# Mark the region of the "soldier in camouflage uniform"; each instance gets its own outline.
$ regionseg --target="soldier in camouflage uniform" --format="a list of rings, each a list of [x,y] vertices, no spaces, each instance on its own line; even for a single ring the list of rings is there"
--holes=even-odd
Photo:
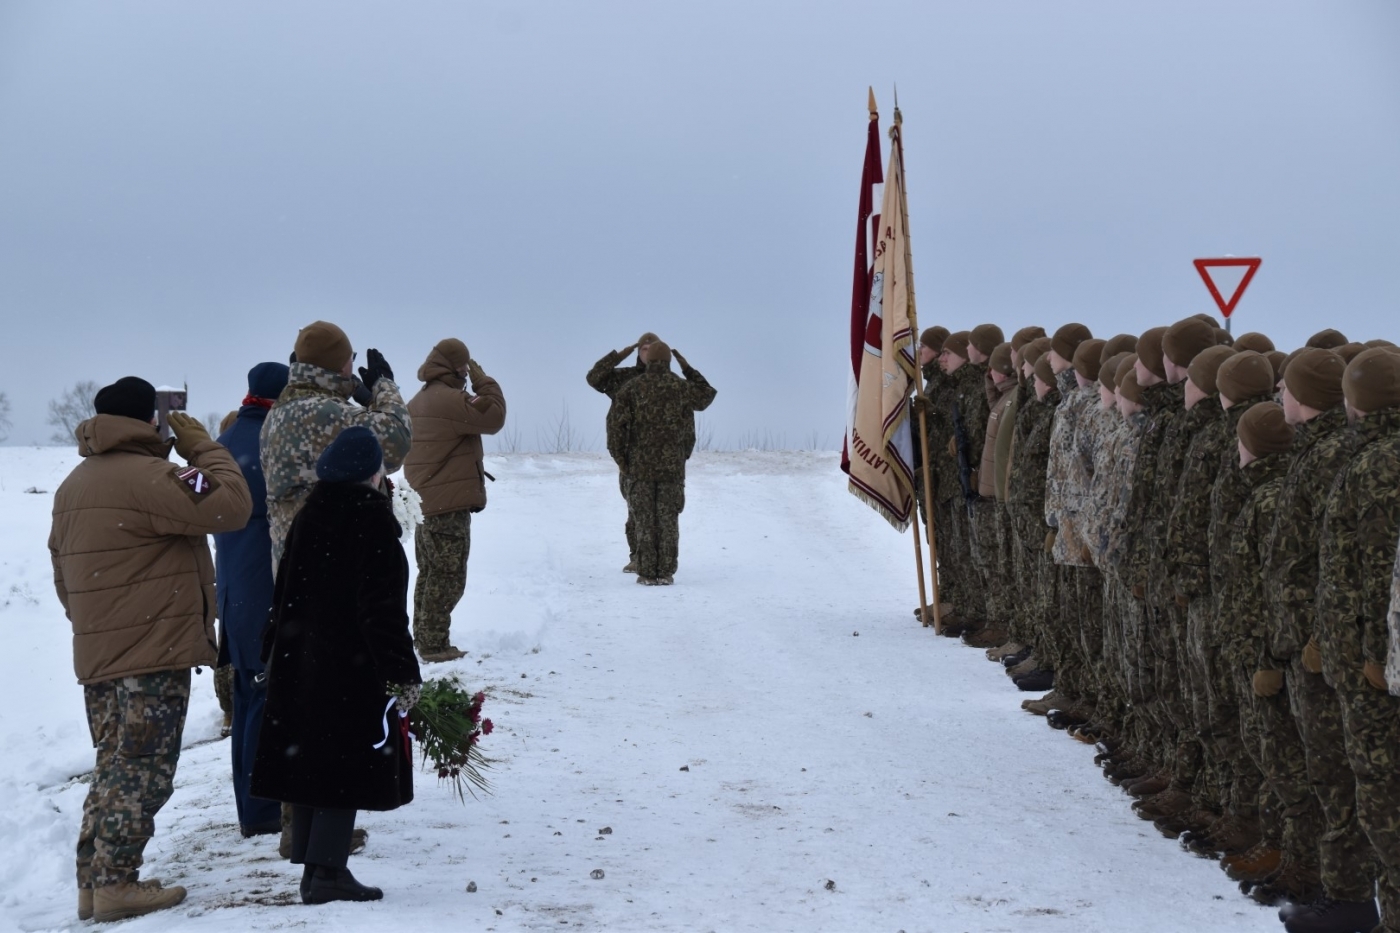
[[[1370,844],[1356,817],[1355,778],[1346,756],[1340,704],[1335,691],[1324,681],[1319,664],[1309,662],[1308,644],[1316,637],[1319,543],[1328,489],[1355,449],[1343,404],[1342,382],[1345,365],[1340,356],[1320,348],[1306,348],[1296,354],[1285,369],[1283,406],[1296,431],[1292,460],[1278,497],[1277,516],[1269,541],[1265,578],[1271,613],[1269,639],[1272,654],[1282,667],[1290,706],[1303,748],[1308,781],[1321,807],[1322,824],[1316,844],[1324,896],[1333,902],[1359,904],[1371,901],[1376,868]],[[1271,866],[1267,862],[1250,872],[1231,873],[1262,880]]]
[[[678,566],[679,513],[684,509],[685,464],[695,447],[694,413],[707,409],[717,392],[679,353],[673,354],[680,365],[684,380],[670,372],[672,349],[660,340],[651,343],[646,372],[619,391],[608,420],[607,447],[622,472],[630,478],[629,505],[635,520],[639,585],[670,585]]]
[[[1006,514],[1006,472],[1009,467],[1010,442],[1014,433],[1014,406],[1019,385],[1014,373],[1009,342],[995,347],[988,361],[988,397],[992,405],[985,429],[978,476],[979,509],[984,516],[979,531],[977,555],[982,578],[988,590],[989,624],[980,631],[964,633],[962,641],[969,646],[987,649],[1005,643],[1009,636],[1008,625],[1014,601],[1014,572],[1011,568],[1012,557],[1009,520]]]
[[[932,461],[947,443],[948,431],[946,418],[934,403],[944,379],[936,359],[949,332],[941,326],[932,326],[922,332],[918,349],[919,361],[924,381],[924,394],[922,400],[916,395],[911,401],[911,424],[914,435],[914,495],[921,520],[928,523],[931,513],[925,498],[925,471],[933,469],[925,462],[923,445],[919,425],[919,413],[922,411],[928,434],[927,447]],[[952,601],[947,589],[951,582],[950,575],[941,561],[937,568],[940,602],[947,604]],[[938,478],[934,470],[929,477],[935,500],[938,496]],[[941,526],[935,526],[936,543],[942,548]],[[929,618],[920,620],[927,625],[933,625],[933,607],[929,607]],[[916,618],[920,618],[921,608],[916,606],[913,611]]]
[[[609,417],[617,394],[631,380],[645,373],[650,345],[660,340],[654,333],[646,332],[639,338],[638,342],[621,350],[610,352],[596,362],[585,377],[588,385],[597,391],[608,396],[610,402]],[[629,562],[622,570],[627,573],[636,573],[636,537],[635,524],[629,503],[625,529],[625,535],[629,551]],[[624,473],[619,473],[619,488],[624,501],[629,502],[630,478]],[[636,362],[631,366],[620,365],[635,350],[637,354]]]
[[[1336,690],[1341,703],[1346,751],[1356,779],[1357,814],[1380,863],[1378,889],[1382,927],[1386,933],[1400,932],[1400,700],[1390,695],[1384,671],[1388,640],[1386,622],[1395,545],[1400,528],[1400,356],[1385,348],[1372,348],[1357,355],[1344,371],[1343,386],[1349,415],[1354,419],[1356,452],[1337,477],[1329,493],[1320,544],[1320,582],[1316,646],[1327,683]]]
[[[373,397],[369,408],[360,408],[349,402],[355,387],[351,372],[354,357],[349,340],[337,325],[318,321],[300,330],[296,343],[296,362],[290,365],[288,385],[269,412],[261,432],[262,462],[267,488],[274,575],[292,522],[316,481],[315,466],[321,454],[344,428],[359,424],[373,431],[383,447],[385,474],[398,470],[409,451],[412,441],[410,416],[388,365],[376,349],[368,350],[369,366],[360,368],[361,378]]]
[[[972,504],[976,494],[975,470],[988,408],[985,397],[983,369],[968,363],[970,331],[959,331],[947,337],[939,354],[939,365],[944,375],[943,384],[932,403],[947,420],[949,442],[944,450],[929,453],[936,463],[935,475],[940,512],[936,516],[941,534],[939,542],[939,560],[949,568],[952,584],[943,599],[952,603],[953,616],[945,619],[942,634],[951,637],[979,629],[985,622],[985,597],[973,555],[974,542]],[[964,476],[959,451],[964,451],[970,471]],[[980,429],[975,420],[979,412],[982,416]]]

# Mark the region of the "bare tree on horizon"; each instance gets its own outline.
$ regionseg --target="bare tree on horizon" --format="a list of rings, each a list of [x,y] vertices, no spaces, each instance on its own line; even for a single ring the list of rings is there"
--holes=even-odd
[[[53,443],[60,444],[71,442],[78,425],[96,414],[94,400],[100,387],[95,381],[85,380],[76,383],[61,396],[49,402],[49,413],[47,423],[56,428],[50,439]]]

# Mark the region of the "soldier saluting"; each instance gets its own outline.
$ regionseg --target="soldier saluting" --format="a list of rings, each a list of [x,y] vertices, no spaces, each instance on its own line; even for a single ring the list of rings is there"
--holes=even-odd
[[[592,367],[586,377],[588,384],[597,391],[606,395],[615,403],[618,392],[632,380],[645,373],[650,346],[660,340],[654,333],[646,332],[639,338],[638,342],[621,350],[609,352]],[[630,479],[624,469],[619,472],[620,493],[628,503],[628,516],[624,527],[629,550],[629,562],[622,570],[627,573],[637,573],[637,550],[635,526],[629,499]],[[637,360],[633,366],[619,366],[633,350],[637,350]],[[608,418],[611,419],[613,410],[610,406]]]
[[[670,372],[673,351],[659,339],[650,345],[646,371],[617,392],[608,420],[607,448],[628,480],[628,505],[634,522],[638,584],[670,585],[678,565],[678,517],[684,506],[685,465],[695,446],[694,414],[710,406],[717,392],[678,352],[674,354],[682,369],[684,380]]]

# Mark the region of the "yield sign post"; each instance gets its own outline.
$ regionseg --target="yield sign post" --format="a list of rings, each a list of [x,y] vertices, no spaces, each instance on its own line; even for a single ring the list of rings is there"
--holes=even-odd
[[[1193,263],[1225,319],[1227,331],[1230,327],[1230,319],[1237,305],[1262,262],[1261,257],[1245,258],[1225,257],[1227,258],[1195,259]],[[1246,270],[1228,300],[1224,297],[1214,281],[1211,270],[1221,268],[1242,268]]]

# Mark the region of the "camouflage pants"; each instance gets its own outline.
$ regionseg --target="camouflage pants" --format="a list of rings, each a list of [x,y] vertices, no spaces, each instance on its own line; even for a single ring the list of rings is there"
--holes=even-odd
[[[637,543],[635,521],[633,516],[630,493],[632,483],[627,474],[619,473],[619,486],[622,496],[627,504],[627,516],[625,524],[625,537],[628,545],[629,557],[629,562],[635,563],[637,558]]]
[[[1358,677],[1358,683],[1339,686],[1347,756],[1355,776],[1357,815],[1379,862],[1377,889],[1383,929],[1391,933],[1400,930],[1400,699],[1375,689]]]
[[[1051,628],[1055,659],[1055,687],[1057,691],[1082,702],[1088,699],[1089,685],[1085,659],[1080,641],[1080,628],[1077,577],[1078,567],[1054,563],[1052,557],[1046,556],[1050,573],[1055,580],[1054,593],[1056,604],[1052,617]]]
[[[1193,793],[1199,806],[1210,809],[1231,809],[1238,813],[1238,802],[1233,799],[1235,753],[1231,750],[1239,743],[1239,726],[1234,701],[1234,682],[1227,680],[1228,692],[1219,694],[1227,703],[1222,706],[1212,702],[1217,695],[1211,684],[1221,679],[1215,598],[1212,593],[1193,597],[1185,611],[1185,642],[1178,646],[1183,694],[1200,743],[1201,764]]]
[[[655,482],[632,480],[629,489],[629,511],[634,518],[637,550],[636,559],[639,576],[652,578],[673,575],[678,567],[679,517],[684,508],[684,483]]]
[[[1053,670],[1056,674],[1056,687],[1059,687],[1061,665],[1072,662],[1064,656],[1064,642],[1061,636],[1060,619],[1059,578],[1056,566],[1050,556],[1044,551],[1043,540],[1030,553],[1034,583],[1032,611],[1035,652],[1042,668]]]
[[[440,651],[449,644],[452,612],[465,591],[470,544],[471,512],[464,510],[435,514],[426,518],[415,534],[415,548],[418,571],[414,596],[414,641],[420,651]]]
[[[1003,533],[1009,533],[1009,522],[999,517],[998,513],[1006,509],[992,498],[983,498],[973,503],[973,517],[970,525],[973,537],[973,545],[970,555],[977,574],[977,583],[982,593],[986,621],[1004,626],[1009,615],[1008,600],[1012,578],[1002,570],[1009,551],[1003,540]]]
[[[1098,570],[1092,566],[1062,565],[1060,572],[1068,593],[1062,593],[1062,616],[1065,620],[1066,637],[1071,640],[1071,647],[1078,666],[1077,681],[1078,698],[1090,704],[1096,704],[1101,696],[1107,692],[1105,683],[1102,579]]]
[[[940,601],[951,604],[957,616],[968,620],[969,601],[977,588],[975,575],[968,577],[968,562],[964,557],[968,544],[965,533],[960,537],[955,514],[964,507],[960,496],[936,504],[934,515],[938,549],[938,566]]]
[[[1286,680],[1291,708],[1304,747],[1309,781],[1321,807],[1323,827],[1318,849],[1323,884],[1329,897],[1356,902],[1373,896],[1376,873],[1375,856],[1357,815],[1356,779],[1347,756],[1341,706],[1336,692],[1326,684],[1322,675],[1308,673],[1302,667],[1300,657],[1291,660]]]
[[[221,710],[227,717],[231,715],[233,710],[233,685],[235,678],[235,671],[231,664],[226,664],[214,669],[214,683],[217,699]]]
[[[974,626],[980,626],[987,620],[986,597],[974,557],[976,547],[973,517],[969,515],[965,500],[959,495],[948,501],[946,509],[946,522],[940,525],[940,560],[951,570],[956,582],[954,608],[958,617]]]
[[[191,674],[189,668],[100,682],[84,686],[86,711],[97,760],[85,802],[77,848],[77,875],[79,887],[99,887],[137,878],[145,846],[154,834],[154,818],[171,796],[190,694]]]
[[[1255,697],[1254,704],[1261,728],[1261,747],[1260,756],[1265,778],[1278,802],[1283,823],[1283,851],[1300,864],[1316,867],[1318,860],[1318,843],[1321,832],[1321,811],[1308,779],[1305,751],[1286,691],[1272,697]]]
[[[1025,544],[1013,528],[1010,544],[1012,573],[1015,587],[1015,596],[1012,602],[1012,610],[1008,619],[1011,641],[1027,647],[1035,647],[1037,622],[1033,607],[1038,592],[1038,576],[1034,553]]]
[[[1253,676],[1256,665],[1235,662],[1232,666],[1239,712],[1239,740],[1243,747],[1244,754],[1236,758],[1237,785],[1231,794],[1239,798],[1232,801],[1236,815],[1249,817],[1257,815],[1260,821],[1263,839],[1274,846],[1281,848],[1283,844],[1283,825],[1278,798],[1265,778],[1268,766],[1263,754],[1264,746],[1264,720],[1259,708],[1259,699],[1253,692]]]

